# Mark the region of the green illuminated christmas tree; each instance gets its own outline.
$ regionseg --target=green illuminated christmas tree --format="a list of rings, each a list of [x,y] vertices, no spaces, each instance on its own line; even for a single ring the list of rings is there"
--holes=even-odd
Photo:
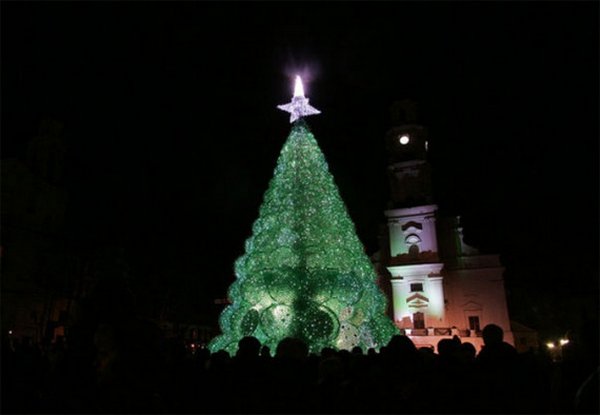
[[[348,349],[358,345],[365,349],[385,345],[397,329],[385,314],[386,300],[376,284],[377,277],[360,241],[316,140],[301,117],[317,113],[304,96],[299,79],[292,103],[279,107],[291,113],[292,130],[281,152],[257,219],[252,228],[253,234],[246,242],[245,253],[235,263],[236,280],[229,289],[229,298],[233,301],[223,312],[220,318],[222,333],[209,344],[211,351],[224,349],[233,354],[237,349],[237,343],[244,336],[254,336],[273,350],[284,337],[302,338],[309,346],[311,352],[319,352],[325,346]]]

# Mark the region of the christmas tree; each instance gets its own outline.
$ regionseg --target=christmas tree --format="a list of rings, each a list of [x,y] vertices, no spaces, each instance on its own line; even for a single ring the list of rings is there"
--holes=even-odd
[[[320,112],[307,104],[299,77],[292,103],[278,107],[291,113],[292,130],[283,147],[257,219],[252,228],[253,235],[246,241],[245,252],[235,263],[236,280],[229,289],[229,297],[233,302],[221,313],[220,324],[223,333],[212,341],[208,347],[213,351],[224,349],[233,354],[237,349],[237,343],[243,336],[254,336],[273,350],[284,337],[295,337],[304,340],[312,352],[320,352],[323,347],[350,349],[355,346],[378,348],[386,344],[397,329],[385,314],[386,300],[376,284],[376,275],[372,264],[366,255],[317,142],[302,117]]]

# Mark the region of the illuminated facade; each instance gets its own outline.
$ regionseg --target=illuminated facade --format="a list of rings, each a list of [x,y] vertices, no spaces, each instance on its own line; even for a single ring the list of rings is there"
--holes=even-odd
[[[514,344],[506,302],[503,278],[504,269],[500,263],[498,255],[483,255],[464,242],[459,217],[440,217],[437,206],[433,203],[430,165],[427,161],[427,130],[414,122],[414,113],[406,102],[402,108],[408,116],[386,133],[386,146],[389,159],[388,170],[391,194],[390,209],[386,210],[387,226],[385,237],[381,237],[381,250],[376,256],[376,263],[382,285],[390,298],[391,308],[389,312],[396,325],[408,335],[418,345],[436,346],[439,340],[457,335],[464,341],[472,342],[478,350],[482,345],[481,330],[487,324],[493,323],[502,327],[505,333],[505,341]]]

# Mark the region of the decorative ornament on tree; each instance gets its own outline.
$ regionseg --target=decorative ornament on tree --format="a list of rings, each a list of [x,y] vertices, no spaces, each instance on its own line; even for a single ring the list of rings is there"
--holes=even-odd
[[[310,351],[318,353],[325,347],[349,349],[355,346],[378,349],[399,331],[385,314],[386,300],[376,283],[377,278],[372,264],[366,254],[328,168],[327,163],[314,137],[302,119],[293,124],[291,132],[281,152],[257,219],[252,228],[252,235],[245,243],[245,253],[235,261],[236,280],[229,289],[229,297],[233,302],[221,313],[220,322],[222,333],[208,345],[212,352],[223,349],[235,354],[238,342],[243,336],[254,336],[263,344],[275,350],[279,342],[286,337],[300,338],[308,344]],[[292,113],[291,121],[320,112],[308,105],[298,76],[293,102],[281,108]]]
[[[309,106],[309,101],[304,95],[303,85],[300,76],[296,76],[294,94],[290,103],[276,106],[280,109],[290,113],[290,123],[292,123],[298,119],[309,115],[320,114],[320,111],[310,105]]]

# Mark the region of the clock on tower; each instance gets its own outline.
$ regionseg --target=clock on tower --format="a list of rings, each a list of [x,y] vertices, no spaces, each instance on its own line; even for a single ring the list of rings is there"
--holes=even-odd
[[[392,109],[392,118],[395,124],[386,134],[385,138],[388,157],[388,169],[393,207],[409,207],[432,203],[431,176],[430,166],[427,161],[428,139],[426,128],[416,123],[415,116],[415,104],[410,101],[401,101],[393,104]]]

